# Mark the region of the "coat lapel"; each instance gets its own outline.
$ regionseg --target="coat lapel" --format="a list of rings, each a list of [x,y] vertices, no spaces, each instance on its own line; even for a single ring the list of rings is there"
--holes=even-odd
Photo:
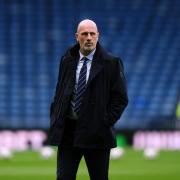
[[[99,43],[97,43],[96,50],[92,63],[89,78],[87,83],[87,87],[98,74],[103,68],[103,61],[104,59],[102,55],[103,55],[103,50]],[[68,55],[67,68],[70,75],[72,76],[73,82],[75,82],[76,74],[76,68],[78,63],[79,57],[79,44],[77,44],[69,51],[70,53],[70,55]]]
[[[103,64],[101,62],[96,60],[95,58],[92,63],[89,77],[87,85],[88,86],[91,82],[97,75],[102,69],[103,68]]]
[[[74,84],[76,80],[76,69],[78,60],[78,56],[77,58],[69,58],[67,64],[67,69],[68,73],[67,73],[69,77],[71,80],[71,84]]]

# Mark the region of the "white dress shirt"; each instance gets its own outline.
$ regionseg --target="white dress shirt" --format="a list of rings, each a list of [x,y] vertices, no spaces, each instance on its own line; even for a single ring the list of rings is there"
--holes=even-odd
[[[95,48],[88,56],[85,56],[79,51],[80,58],[79,59],[76,70],[76,79],[74,93],[76,93],[75,92],[77,88],[78,81],[81,68],[82,68],[84,60],[83,62],[82,58],[86,57],[88,59],[87,62],[87,68],[86,79],[86,83],[87,83],[89,78],[91,66],[94,54],[96,50]],[[77,114],[73,111],[74,103],[75,94],[74,94],[73,95],[71,102],[70,112],[68,113],[68,117],[72,119],[78,119],[78,118]]]
[[[85,62],[81,59],[84,57],[86,57],[88,59],[87,62],[87,69],[86,80],[86,84],[89,78],[90,71],[93,58],[94,54],[96,49],[94,49],[88,56],[84,56],[79,50],[79,54],[80,56],[76,71],[76,85],[77,85],[79,77],[80,71],[83,65],[83,62]]]

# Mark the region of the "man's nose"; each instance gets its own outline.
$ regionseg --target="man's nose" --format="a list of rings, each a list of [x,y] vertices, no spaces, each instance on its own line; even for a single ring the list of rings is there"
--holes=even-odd
[[[92,38],[90,32],[89,34],[88,32],[87,39],[91,39]]]

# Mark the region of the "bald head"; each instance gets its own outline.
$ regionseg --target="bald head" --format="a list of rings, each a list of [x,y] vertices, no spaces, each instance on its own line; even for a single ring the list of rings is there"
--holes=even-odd
[[[98,40],[99,34],[97,28],[97,27],[94,21],[88,19],[84,19],[86,20],[81,21],[78,25],[76,34],[75,34],[77,42],[78,42],[80,46],[80,50],[82,54],[86,56],[93,51],[96,47],[97,42]]]
[[[77,34],[80,30],[81,31],[82,28],[86,27],[90,27],[94,28],[95,31],[98,32],[97,26],[95,22],[89,19],[84,19],[86,20],[82,20],[78,25],[77,30]]]

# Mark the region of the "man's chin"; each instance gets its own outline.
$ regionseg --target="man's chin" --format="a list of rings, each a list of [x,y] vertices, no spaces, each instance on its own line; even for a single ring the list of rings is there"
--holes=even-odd
[[[92,47],[87,47],[86,46],[85,51],[90,52],[94,50],[95,49],[91,46]]]
[[[91,53],[93,50],[94,49],[86,49],[85,52],[87,54]]]
[[[95,49],[92,47],[85,47],[81,52],[85,54],[83,55],[87,55],[93,51]]]

